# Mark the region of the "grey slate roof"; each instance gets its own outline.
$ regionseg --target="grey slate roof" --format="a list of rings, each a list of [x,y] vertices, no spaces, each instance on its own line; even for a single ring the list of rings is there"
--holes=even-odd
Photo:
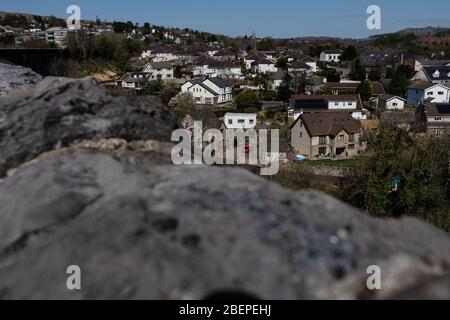
[[[444,67],[425,67],[423,68],[429,79],[433,81],[450,81],[450,67]]]

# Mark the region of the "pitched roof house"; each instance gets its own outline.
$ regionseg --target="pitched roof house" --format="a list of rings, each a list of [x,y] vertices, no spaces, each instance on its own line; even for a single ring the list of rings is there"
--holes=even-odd
[[[262,58],[259,58],[251,63],[251,68],[254,73],[260,73],[262,74],[270,72],[274,72],[278,71],[278,68],[276,67],[274,62],[266,58],[260,59]]]
[[[192,94],[196,103],[204,105],[214,105],[226,103],[232,101],[233,96],[232,91],[232,86],[225,80],[221,78],[217,77],[216,78],[212,78],[200,80],[191,80],[182,85],[181,90],[183,92],[188,92]]]
[[[164,62],[166,61],[162,62],[151,62],[146,64],[143,69],[143,72],[152,74],[152,79],[169,80],[174,78],[174,70],[173,65],[169,62]]]
[[[420,124],[423,132],[427,133],[428,135],[435,136],[439,137],[445,135],[450,135],[450,103],[434,103],[426,102],[417,107],[417,115],[420,120]]]
[[[450,66],[432,67],[422,67],[416,74],[413,79],[413,80],[422,81],[427,81],[436,84],[443,84],[450,85]]]
[[[373,100],[372,101],[376,102],[378,107],[379,108],[389,110],[403,110],[405,106],[406,100],[400,97],[388,94],[384,94],[377,97]]]
[[[340,59],[342,55],[343,51],[339,49],[335,50],[327,50],[323,51],[320,55],[320,61],[325,62],[333,62],[337,63],[340,62]]]
[[[318,112],[320,113],[302,114],[291,127],[291,144],[298,155],[303,155],[310,159],[316,159],[325,157],[342,159],[353,157],[366,150],[367,146],[363,138],[361,122],[345,112]]]
[[[328,112],[339,111],[343,111],[351,114],[353,118],[361,120],[366,119],[367,117],[364,112],[363,108],[363,104],[359,95],[296,95],[292,97],[288,113],[289,118],[298,119],[299,116],[306,113]]]
[[[446,103],[450,102],[450,88],[443,84],[436,84],[429,82],[418,82],[408,87],[407,101],[408,105],[417,106],[420,104],[425,102]]]

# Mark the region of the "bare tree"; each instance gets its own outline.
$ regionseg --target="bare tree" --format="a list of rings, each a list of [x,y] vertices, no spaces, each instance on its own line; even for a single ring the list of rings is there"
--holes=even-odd
[[[185,129],[193,125],[194,118],[193,116],[196,110],[196,107],[194,99],[191,93],[185,92],[181,92],[171,99],[169,103],[169,107],[173,109],[176,113],[179,120],[182,124]]]

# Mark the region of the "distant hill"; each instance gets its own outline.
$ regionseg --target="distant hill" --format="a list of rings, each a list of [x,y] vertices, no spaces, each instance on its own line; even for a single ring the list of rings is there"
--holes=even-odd
[[[412,33],[419,37],[428,36],[435,36],[437,33],[445,31],[450,31],[450,28],[446,27],[437,27],[427,26],[429,27],[417,28],[408,28],[395,32],[388,33],[371,36],[367,38],[363,39],[358,39],[344,38],[329,36],[305,36],[289,38],[284,40],[291,40],[298,42],[339,42],[346,45],[370,43],[379,38],[391,34],[408,34]],[[0,19],[6,15],[11,15],[11,14],[24,16],[31,20],[36,14],[25,13],[21,12],[13,13],[15,12],[6,12],[0,11]],[[45,19],[51,16],[40,16]],[[93,22],[90,20],[82,20],[85,22]],[[276,40],[282,40],[284,39],[279,38]],[[61,18],[65,20],[65,17]]]
[[[34,15],[33,14],[25,13],[6,12],[0,11],[0,17],[2,17],[2,18],[7,15],[21,15],[27,17],[28,19],[32,19]],[[43,16],[41,17],[46,18],[46,16]]]
[[[430,27],[418,28],[408,28],[400,31],[398,32],[402,34],[413,33],[417,36],[426,36],[431,35],[429,36],[434,36],[440,32],[446,31],[450,31],[450,28],[434,27],[428,26]]]
[[[416,28],[408,28],[395,32],[383,34],[372,36],[368,39],[375,39],[391,34],[398,34],[402,35],[411,34],[411,33],[419,37],[428,36],[434,36],[440,32],[449,31],[450,31],[450,28],[442,27],[434,27],[428,26],[430,27]]]

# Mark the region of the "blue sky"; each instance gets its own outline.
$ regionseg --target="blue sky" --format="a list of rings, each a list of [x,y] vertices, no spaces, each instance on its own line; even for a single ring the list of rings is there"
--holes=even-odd
[[[408,27],[438,26],[450,28],[450,0],[370,0],[276,0],[230,0],[226,1],[214,0],[132,0],[126,1],[108,0],[0,0],[0,11],[34,13],[44,15],[52,14],[59,17],[66,17],[66,7],[71,4],[80,5],[83,19],[95,19],[97,14],[102,20],[129,20],[142,23],[147,21],[153,24],[171,27],[186,27],[233,36],[251,34],[254,29],[258,36],[286,37],[305,36],[332,36],[361,38],[376,34],[396,31]],[[382,30],[368,30],[366,26],[367,7],[372,4],[380,6],[382,11]]]

